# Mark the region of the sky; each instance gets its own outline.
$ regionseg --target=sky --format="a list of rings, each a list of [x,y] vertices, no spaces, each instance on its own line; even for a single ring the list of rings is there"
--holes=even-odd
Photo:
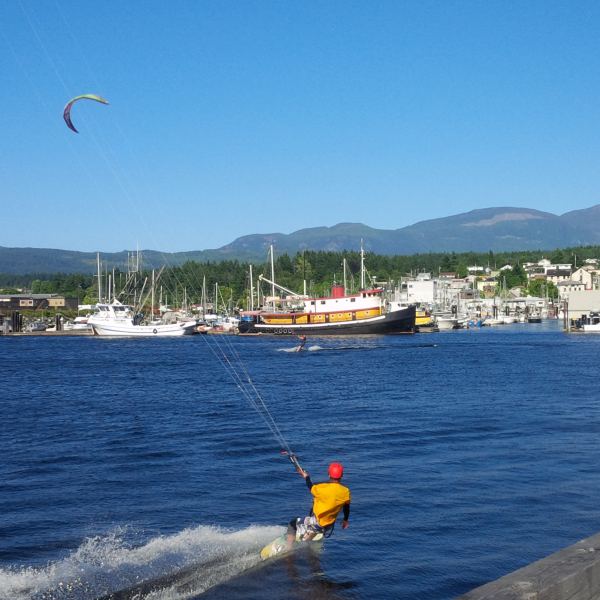
[[[85,2],[60,0],[3,0],[0,11],[0,246],[53,248],[108,252],[138,247],[171,252],[217,248],[247,234],[293,231],[354,221],[378,228],[397,229],[420,221],[493,206],[527,207],[559,214],[600,204],[600,3],[593,1],[350,1],[154,0]],[[101,94],[111,105],[82,101],[73,106],[72,119],[80,134],[68,130],[61,115],[68,98],[85,93]]]

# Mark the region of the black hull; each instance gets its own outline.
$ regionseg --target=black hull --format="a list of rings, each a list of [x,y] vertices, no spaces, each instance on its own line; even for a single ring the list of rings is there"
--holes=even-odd
[[[316,336],[335,335],[388,334],[415,333],[415,314],[416,310],[413,305],[387,314],[380,318],[340,323],[326,323],[322,325],[302,325],[296,324],[277,326],[254,322],[242,321],[239,326],[239,334],[261,334],[283,336],[311,335]]]

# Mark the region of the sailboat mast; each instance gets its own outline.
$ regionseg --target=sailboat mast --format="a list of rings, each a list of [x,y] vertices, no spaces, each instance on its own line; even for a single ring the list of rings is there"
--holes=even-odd
[[[274,266],[273,245],[271,244],[270,248],[271,270],[272,293],[272,296],[273,310],[275,310],[275,285]]]
[[[250,310],[253,311],[254,309],[254,297],[253,276],[253,269],[252,264],[249,265],[250,287]]]
[[[102,290],[101,273],[100,256],[98,251],[97,253],[97,267],[98,289],[98,302],[101,303],[102,301]]]
[[[364,257],[364,250],[363,241],[361,238],[361,288],[363,291],[366,287],[365,278]]]
[[[307,294],[306,270],[305,251],[305,250],[303,250],[303,295],[306,296]]]
[[[152,272],[152,276],[151,297],[151,319],[155,318],[154,317],[155,295],[155,271],[153,268]]]
[[[346,270],[347,266],[346,259],[345,257],[343,260],[343,280],[344,292],[344,296],[348,295],[347,294],[347,275]]]

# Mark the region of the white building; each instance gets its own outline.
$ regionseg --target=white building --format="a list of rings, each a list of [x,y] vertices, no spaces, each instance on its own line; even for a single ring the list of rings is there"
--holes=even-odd
[[[410,279],[403,282],[403,288],[402,292],[405,292],[405,297],[401,299],[409,303],[416,303],[433,304],[438,294],[438,281],[431,279],[429,274],[421,273],[414,279]]]
[[[560,269],[548,269],[545,273],[547,281],[550,281],[556,285],[558,285],[559,282],[571,280],[571,269]],[[564,266],[563,264],[558,266]]]
[[[584,284],[585,289],[591,290],[593,286],[594,276],[593,269],[586,268],[582,267],[573,272],[570,279],[574,282],[578,282]]]
[[[583,282],[571,280],[562,281],[557,284],[558,293],[560,301],[568,300],[571,294],[575,292],[585,291],[586,288]]]
[[[568,315],[569,319],[578,319],[584,314],[588,315],[592,312],[600,312],[600,290],[584,290],[580,291],[574,291],[569,294],[568,303]]]
[[[569,276],[565,279],[570,279],[570,273],[572,269],[572,265],[568,263],[553,264],[550,260],[543,258],[536,263],[523,263],[523,267],[529,280],[541,274],[545,275],[547,278],[552,277],[557,277],[556,272],[562,272],[560,273],[569,272]],[[560,278],[555,281],[551,278],[550,280],[556,283],[564,278]],[[549,277],[549,272],[553,273]]]

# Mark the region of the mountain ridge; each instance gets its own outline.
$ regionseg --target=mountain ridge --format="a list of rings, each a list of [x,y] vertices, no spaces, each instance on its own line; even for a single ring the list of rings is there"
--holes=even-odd
[[[478,209],[454,215],[424,220],[405,227],[394,229],[377,229],[361,223],[344,222],[331,226],[320,226],[302,229],[288,233],[258,233],[241,236],[220,248],[204,250],[169,253],[152,250],[142,250],[146,268],[164,264],[177,265],[190,260],[203,262],[228,260],[265,261],[268,248],[273,243],[278,254],[292,254],[304,250],[329,251],[358,250],[362,240],[367,251],[385,255],[406,255],[433,252],[469,252],[542,250],[600,244],[600,204],[585,209],[575,209],[560,215],[534,209],[507,206]],[[46,248],[12,248],[0,246],[0,273],[22,274],[59,272],[68,273],[91,273],[96,271],[96,253]],[[101,254],[103,262],[110,267],[126,268],[129,250]]]

